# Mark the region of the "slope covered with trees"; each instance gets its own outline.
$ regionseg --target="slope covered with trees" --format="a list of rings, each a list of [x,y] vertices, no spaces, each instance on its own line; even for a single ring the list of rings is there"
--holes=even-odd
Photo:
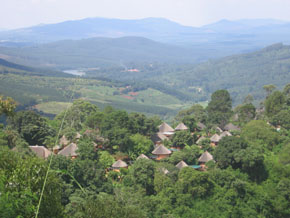
[[[289,194],[290,132],[288,119],[282,119],[283,115],[289,113],[289,84],[282,90],[271,90],[263,102],[264,110],[252,110],[251,98],[232,110],[232,98],[227,90],[218,90],[212,94],[208,107],[204,108],[199,105],[193,105],[190,109],[181,111],[172,123],[174,127],[182,121],[189,129],[175,132],[172,138],[162,142],[167,147],[182,148],[173,150],[171,156],[156,162],[152,155],[153,145],[151,138],[157,131],[162,121],[157,117],[147,117],[143,114],[126,112],[107,107],[102,110],[95,105],[83,100],[76,100],[68,110],[61,113],[51,121],[31,111],[25,111],[13,113],[14,103],[11,99],[0,98],[0,110],[7,118],[7,126],[1,126],[0,135],[0,213],[8,217],[24,216],[31,217],[35,214],[48,165],[52,160],[38,217],[216,217],[289,217]],[[43,148],[52,149],[56,143],[61,147],[73,141],[78,147],[73,157],[60,155],[49,155],[45,161],[35,155],[28,146],[38,144]],[[228,135],[221,138],[218,144],[211,143],[209,137],[219,133],[220,129],[228,129]],[[202,164],[200,157],[207,150],[214,157],[198,170],[193,167]],[[129,164],[128,168],[110,168],[116,160],[122,160]],[[181,159],[189,165],[180,169],[175,166]],[[153,159],[137,158],[141,153]],[[207,139],[200,142],[196,140],[202,136]],[[61,125],[60,134],[56,134]]]

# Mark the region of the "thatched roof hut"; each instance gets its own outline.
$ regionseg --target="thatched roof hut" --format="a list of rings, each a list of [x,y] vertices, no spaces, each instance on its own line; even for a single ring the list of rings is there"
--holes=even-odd
[[[46,148],[47,147],[41,146],[35,145],[37,146],[29,146],[29,147],[37,156],[42,158],[46,158],[52,154],[53,153]]]
[[[76,157],[78,156],[76,152],[78,148],[78,147],[75,143],[71,143],[60,151],[59,150],[58,154],[69,157]]]
[[[230,133],[231,132],[225,131],[221,133],[220,136],[222,138],[226,136],[232,136],[232,134]]]
[[[139,155],[136,159],[136,160],[143,159],[149,159],[146,155],[143,154]]]
[[[59,144],[63,146],[67,146],[69,144],[69,140],[67,139],[65,135],[63,135],[60,139]]]
[[[179,125],[175,128],[175,132],[176,131],[188,130],[188,127],[183,123],[182,123],[178,124]]]
[[[216,127],[216,131],[220,132],[221,134],[223,131],[220,127]]]
[[[152,152],[152,154],[157,155],[168,155],[172,153],[172,152],[163,145],[158,145]]]
[[[181,169],[188,166],[183,160],[179,162],[176,166],[177,168]]]
[[[224,127],[225,132],[226,131],[240,131],[240,128],[239,127],[234,125],[235,124],[230,123],[228,124]]]
[[[82,135],[78,132],[77,132],[75,137],[76,139],[80,139]]]
[[[199,162],[204,163],[209,162],[207,161],[213,160],[213,156],[207,151],[203,153],[198,160]]]
[[[221,138],[218,134],[214,134],[210,139],[210,141],[215,143],[219,142]]]
[[[174,132],[174,130],[170,125],[165,122],[163,122],[159,127],[159,132],[163,133]]]
[[[163,141],[164,140],[168,140],[168,137],[163,134],[159,132],[155,134],[151,137],[151,139],[154,143],[155,144]]]
[[[117,161],[111,166],[115,169],[125,168],[129,166],[124,162],[124,161],[120,160]]]

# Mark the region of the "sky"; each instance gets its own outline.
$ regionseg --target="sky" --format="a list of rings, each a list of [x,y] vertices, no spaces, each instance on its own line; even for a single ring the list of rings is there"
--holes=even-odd
[[[0,0],[0,29],[12,29],[47,23],[56,23],[68,20],[75,20],[90,17],[99,17],[129,19],[137,19],[149,17],[163,17],[187,26],[200,26],[218,21],[222,19],[227,19],[232,20],[243,19],[270,18],[290,21],[290,0]]]

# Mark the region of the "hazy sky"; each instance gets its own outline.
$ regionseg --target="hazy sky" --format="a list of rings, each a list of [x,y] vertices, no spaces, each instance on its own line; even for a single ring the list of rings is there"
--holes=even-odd
[[[182,24],[192,26],[199,26],[223,19],[228,19],[232,20],[244,18],[272,18],[290,21],[290,0],[0,0],[0,28],[16,28],[40,24],[41,23],[55,23],[67,20],[71,20],[80,19],[88,17],[104,17],[115,18],[132,19],[150,17],[164,17]]]

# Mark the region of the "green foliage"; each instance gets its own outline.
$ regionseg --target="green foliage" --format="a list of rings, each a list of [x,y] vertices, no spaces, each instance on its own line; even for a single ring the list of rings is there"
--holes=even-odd
[[[0,209],[1,214],[6,214],[6,217],[31,217],[35,215],[36,207],[38,202],[39,194],[43,184],[47,166],[42,160],[35,158],[22,159],[21,156],[6,149],[0,149],[0,193],[1,191],[0,200],[1,204]],[[63,217],[63,207],[61,204],[61,188],[62,184],[60,180],[56,177],[55,173],[50,173],[47,182],[44,192],[44,196],[40,210],[40,216],[45,217]],[[1,186],[1,183],[6,186]]]
[[[189,128],[190,132],[194,132],[194,130],[195,130],[197,126],[195,117],[193,116],[195,115],[186,115],[188,116],[184,116],[182,120],[183,123]]]
[[[219,167],[226,168],[230,166],[234,169],[240,169],[245,172],[249,174],[252,179],[258,181],[265,179],[265,173],[263,161],[264,159],[262,152],[262,150],[254,146],[249,146],[246,141],[242,138],[238,138],[233,136],[228,136],[230,137],[225,137],[220,141],[218,146],[215,151],[214,158],[217,162]]]
[[[239,106],[235,108],[235,113],[237,113],[238,117],[238,121],[241,123],[246,123],[254,119],[256,115],[256,110],[255,106],[251,103],[247,103]]]
[[[242,131],[241,136],[247,140],[247,142],[256,146],[263,146],[264,148],[272,150],[275,145],[279,144],[279,136],[275,129],[273,128],[264,121],[260,120],[252,120],[243,127]]]
[[[188,199],[195,198],[206,198],[210,196],[213,192],[214,187],[214,183],[211,180],[208,174],[206,173],[199,172],[190,167],[184,167],[179,173],[177,183],[176,181],[177,192],[184,195],[185,198],[190,198]],[[189,194],[189,196],[186,195]]]
[[[24,111],[16,113],[10,121],[12,128],[16,130],[25,140],[28,144],[33,145],[44,145],[44,143],[46,139],[46,137],[50,137],[55,135],[55,131],[48,125],[47,120],[38,114],[32,111]]]
[[[13,114],[16,107],[16,103],[12,98],[8,97],[6,99],[2,96],[0,94],[0,117],[3,113],[4,114],[8,116]]]
[[[269,95],[265,101],[265,108],[267,116],[271,117],[276,114],[280,112],[282,109],[285,102],[285,98],[283,94],[279,91],[276,91]]]
[[[232,113],[232,101],[229,92],[226,90],[219,90],[215,92],[214,92],[211,97],[211,101],[209,103],[207,108],[209,119],[212,123],[217,124],[223,126],[227,123]]]
[[[190,132],[188,131],[179,131],[177,132],[176,132],[172,138],[172,142],[174,147],[184,148],[186,145],[191,146],[193,144],[194,140],[194,139]]]
[[[201,154],[202,153],[198,146],[186,146],[185,148],[179,151],[173,152],[173,153],[170,157],[168,161],[173,164],[175,165],[182,160],[186,162],[187,164],[192,165],[197,164],[197,160],[198,158]]]
[[[99,163],[101,166],[101,167],[105,169],[112,166],[112,165],[115,161],[115,158],[114,160],[113,156],[110,155],[109,152],[105,151],[100,151],[98,152],[99,154]]]
[[[175,120],[180,121],[182,121],[184,117],[188,116],[189,115],[194,115],[192,116],[196,119],[195,120],[200,122],[205,123],[207,119],[207,114],[205,109],[199,104],[195,104],[188,109],[180,110],[175,118]]]
[[[137,134],[130,136],[131,144],[132,142],[131,148],[129,151],[130,156],[132,159],[136,159],[140,154],[144,154],[146,155],[150,154],[150,153],[153,149],[153,143],[151,140],[144,136],[137,133]]]
[[[144,159],[140,159],[136,161],[132,167],[130,167],[128,176],[134,185],[138,187],[139,186],[145,189],[147,194],[149,195],[154,193],[154,182],[155,166],[154,162],[151,160]]]
[[[64,128],[68,127],[69,128],[73,128],[79,131],[84,127],[87,117],[92,113],[98,111],[98,107],[86,101],[82,100],[75,100],[73,104],[68,110],[65,116],[65,111],[57,116],[56,119],[61,120],[65,117],[64,123]]]

